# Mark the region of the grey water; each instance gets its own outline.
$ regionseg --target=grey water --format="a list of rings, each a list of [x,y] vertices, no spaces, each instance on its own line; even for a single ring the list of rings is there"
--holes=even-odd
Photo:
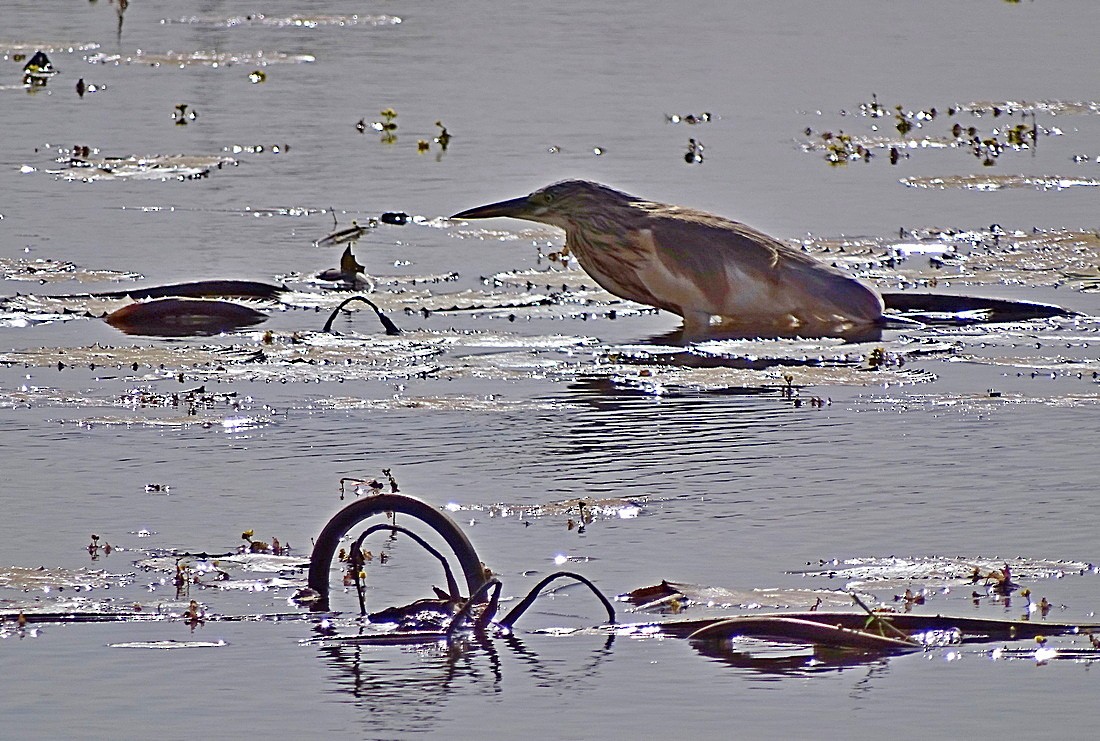
[[[68,261],[83,269],[140,273],[142,286],[205,279],[292,280],[336,265],[340,250],[312,246],[335,226],[399,210],[414,223],[370,230],[355,253],[378,278],[459,273],[435,295],[484,290],[483,277],[514,270],[549,270],[543,254],[561,248],[562,235],[513,222],[455,226],[446,216],[572,176],[597,180],[651,199],[690,205],[738,219],[782,238],[897,235],[900,229],[1096,229],[1098,188],[906,188],[901,177],[1006,174],[1100,179],[1098,111],[1040,117],[1046,132],[1032,152],[1006,152],[992,168],[962,150],[918,150],[892,167],[885,152],[836,168],[803,147],[805,129],[867,131],[858,106],[871,100],[909,108],[947,108],[976,101],[1093,101],[1100,8],[1095,2],[803,2],[439,3],[408,0],[240,3],[131,0],[120,20],[118,2],[54,4],[9,0],[0,11],[0,296],[123,289],[130,281],[27,280],[17,261]],[[753,388],[653,387],[612,381],[599,370],[601,349],[656,344],[679,324],[668,314],[589,319],[391,312],[409,333],[483,332],[495,339],[446,350],[433,374],[272,383],[212,370],[207,388],[237,395],[263,424],[153,424],[113,400],[135,386],[171,393],[199,384],[121,367],[68,367],[17,360],[45,349],[67,359],[74,348],[135,346],[170,353],[206,342],[126,337],[97,319],[0,324],[0,574],[10,567],[93,569],[132,575],[118,602],[174,602],[171,586],[133,565],[150,553],[233,550],[245,529],[290,543],[299,556],[339,506],[338,479],[393,471],[405,492],[441,505],[537,504],[586,497],[645,500],[639,517],[599,519],[580,532],[555,516],[524,521],[461,508],[454,515],[514,599],[563,561],[615,595],[665,579],[741,589],[843,587],[795,573],[833,559],[946,557],[1095,561],[1096,432],[1099,295],[1037,275],[951,291],[1056,303],[1083,314],[1078,323],[987,330],[1006,356],[985,362],[983,329],[968,332],[964,354],[910,360],[928,379],[913,384],[873,376],[802,391],[830,400],[822,409],[783,396],[781,375]],[[699,737],[1092,737],[1096,681],[1087,662],[997,661],[987,649],[961,647],[794,672],[747,668],[700,655],[684,640],[535,633],[534,626],[578,628],[600,621],[598,606],[578,590],[541,598],[530,627],[513,640],[455,650],[306,644],[319,630],[311,620],[46,624],[29,632],[0,630],[0,736],[16,738],[193,738],[249,735],[490,738]],[[75,144],[115,157],[185,154],[237,159],[201,178],[72,179],[50,172]],[[1056,605],[1051,620],[1092,621],[1100,599],[1094,574],[1026,584]],[[193,596],[214,612],[297,613],[285,588]],[[1022,604],[972,604],[970,586],[937,592],[931,610],[1016,618]],[[398,541],[390,581],[376,596],[419,596],[412,553]],[[38,89],[24,90],[21,70],[35,48],[46,48],[59,73]],[[320,329],[323,313],[286,309],[265,325],[284,333]],[[222,53],[219,63],[130,61],[142,54]],[[0,584],[0,609],[55,597]],[[141,641],[199,641],[225,645],[163,650],[118,647]],[[85,547],[92,532],[123,550],[92,563]],[[396,142],[388,143],[369,125],[396,110]],[[705,145],[703,163],[684,162],[689,137]],[[585,338],[561,353],[539,349],[559,338]],[[706,113],[706,124],[671,123],[667,116]],[[184,126],[173,121],[181,103],[198,114]],[[371,333],[362,314],[340,331]],[[237,337],[260,347],[263,328]],[[454,137],[442,151],[436,120]],[[98,89],[78,97],[77,79]]]

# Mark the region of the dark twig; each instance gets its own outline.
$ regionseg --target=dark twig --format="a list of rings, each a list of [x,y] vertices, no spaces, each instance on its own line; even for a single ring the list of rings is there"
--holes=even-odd
[[[409,529],[390,523],[383,523],[372,526],[363,532],[355,542],[351,551],[353,555],[361,552],[361,546],[366,537],[381,530],[403,533],[411,538],[439,560],[444,570],[448,588],[448,593],[453,601],[460,598],[460,591],[452,570],[448,561],[437,549],[433,547],[417,534]],[[366,614],[363,608],[361,614]]]
[[[536,600],[541,590],[549,583],[559,578],[572,578],[588,586],[601,602],[607,611],[609,624],[616,624],[614,607],[598,588],[585,577],[573,572],[561,571],[552,574],[541,580],[517,606],[510,611],[500,622],[501,627],[509,629]]]
[[[475,627],[480,631],[491,618],[499,599],[502,583],[494,577],[486,581],[472,594],[470,598],[454,616],[446,631],[448,641],[452,640],[454,634],[460,626],[468,620],[470,612],[474,605],[484,598],[490,589],[493,589],[493,593],[485,610],[475,623]]]
[[[385,329],[387,335],[393,336],[400,335],[401,331],[379,308],[375,303],[365,297],[356,295],[344,300],[332,313],[323,327],[322,332],[328,333],[332,331],[331,329],[333,322],[346,305],[354,301],[361,301],[369,305],[375,312]]]

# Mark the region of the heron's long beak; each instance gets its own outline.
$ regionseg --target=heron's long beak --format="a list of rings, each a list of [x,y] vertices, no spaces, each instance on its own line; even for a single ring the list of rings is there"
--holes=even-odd
[[[498,217],[529,218],[531,207],[529,199],[525,196],[481,206],[459,212],[449,218],[453,219],[477,219]]]

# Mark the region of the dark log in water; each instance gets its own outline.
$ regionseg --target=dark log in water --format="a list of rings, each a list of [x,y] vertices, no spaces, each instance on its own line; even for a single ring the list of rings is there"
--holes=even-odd
[[[882,293],[887,311],[895,311],[921,319],[921,315],[947,315],[968,312],[981,315],[970,318],[963,316],[955,317],[951,323],[995,322],[1010,322],[1062,316],[1071,316],[1077,313],[1055,305],[1030,302],[955,295],[912,293]]]
[[[64,299],[90,297],[105,299],[120,299],[131,298],[135,300],[142,300],[172,297],[189,298],[246,298],[274,300],[289,289],[285,287],[255,281],[233,280],[208,280],[144,288],[132,288],[125,290],[99,293],[46,296],[49,298]]]

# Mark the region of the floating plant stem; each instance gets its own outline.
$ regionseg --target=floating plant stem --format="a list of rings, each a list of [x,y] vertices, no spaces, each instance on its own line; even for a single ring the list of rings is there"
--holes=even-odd
[[[592,582],[582,575],[573,572],[561,571],[549,575],[538,582],[525,598],[518,603],[499,623],[502,627],[509,629],[532,605],[543,588],[554,580],[561,578],[569,578],[574,579],[587,586],[598,598],[608,613],[608,624],[616,624],[614,607],[610,602]]]
[[[363,296],[352,296],[339,304],[329,317],[324,326],[322,332],[328,333],[332,331],[331,327],[336,318],[346,305],[354,301],[361,301],[369,305],[375,312],[386,331],[386,334],[392,336],[400,335],[401,331],[380,309],[375,303]]]

